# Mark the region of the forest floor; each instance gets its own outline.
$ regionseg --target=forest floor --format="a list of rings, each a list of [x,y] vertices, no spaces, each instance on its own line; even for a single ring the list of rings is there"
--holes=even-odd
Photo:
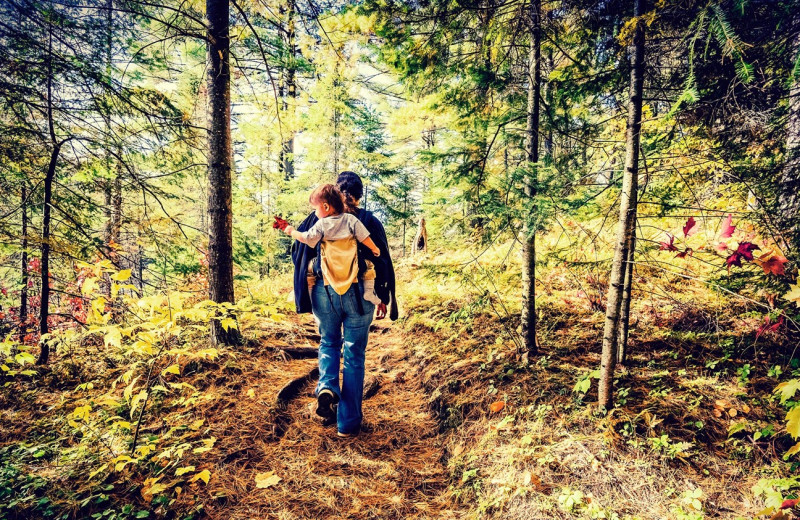
[[[408,342],[399,328],[386,320],[373,323],[367,355],[364,404],[365,430],[358,438],[344,439],[337,437],[335,425],[324,426],[314,412],[315,359],[280,359],[273,348],[276,338],[267,336],[261,339],[264,349],[246,362],[254,372],[244,371],[236,377],[240,383],[204,414],[223,456],[213,469],[214,477],[205,490],[212,497],[205,510],[213,518],[451,518],[455,516],[447,493],[448,477],[444,461],[444,442],[419,380],[410,369]],[[289,341],[292,347],[316,347],[318,340],[310,315],[293,319],[280,341]],[[281,478],[280,483],[263,489],[256,488],[256,475],[269,472]]]
[[[91,431],[78,435],[72,417],[78,404],[102,402],[110,394],[123,404],[122,389],[114,386],[124,369],[99,353],[83,358],[80,366],[68,365],[70,352],[58,352],[55,363],[37,379],[9,382],[0,397],[0,503],[6,490],[20,503],[0,509],[0,518],[27,518],[46,507],[68,518],[109,518],[319,519],[323,518],[388,519],[506,518],[511,519],[751,519],[764,508],[764,496],[754,490],[760,479],[777,479],[788,474],[779,457],[792,443],[781,427],[784,411],[771,395],[780,378],[776,364],[791,373],[790,354],[769,339],[752,337],[759,318],[724,318],[747,315],[728,302],[696,304],[695,288],[675,285],[671,303],[643,299],[637,306],[628,366],[617,373],[614,411],[604,417],[596,413],[597,372],[603,313],[588,300],[547,280],[548,290],[541,297],[541,352],[526,363],[516,354],[514,320],[491,312],[491,302],[478,305],[452,287],[425,282],[412,265],[400,275],[403,319],[374,321],[367,353],[364,411],[366,431],[354,439],[338,439],[334,426],[323,426],[314,413],[315,352],[319,339],[311,315],[264,319],[246,331],[246,346],[221,350],[217,358],[191,361],[178,355],[179,375],[158,370],[163,385],[188,384],[192,392],[173,392],[153,399],[142,422],[140,439],[148,439],[158,456],[142,456],[142,462],[97,474],[103,448],[90,445]],[[190,476],[207,470],[206,483]],[[96,441],[110,443],[111,430]],[[130,413],[121,403],[115,414]],[[686,304],[676,302],[682,290]]]

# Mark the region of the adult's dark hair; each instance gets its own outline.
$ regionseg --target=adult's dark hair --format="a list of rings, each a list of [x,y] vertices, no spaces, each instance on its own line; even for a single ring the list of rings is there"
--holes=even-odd
[[[357,206],[358,201],[363,197],[363,184],[361,178],[355,173],[351,171],[342,171],[337,178],[337,185],[343,194],[345,199],[346,211],[350,212],[354,212]]]

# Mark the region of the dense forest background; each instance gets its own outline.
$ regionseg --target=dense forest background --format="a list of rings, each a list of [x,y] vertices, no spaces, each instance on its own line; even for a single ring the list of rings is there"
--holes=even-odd
[[[280,1],[1,0],[0,7],[0,363],[0,518],[434,518],[467,517],[550,518],[791,518],[798,491],[800,287],[800,6],[796,0],[680,0]],[[304,411],[314,337],[309,318],[294,316],[289,238],[271,228],[275,214],[297,224],[309,213],[309,191],[348,169],[361,175],[366,189],[361,203],[385,224],[399,278],[400,321],[376,326],[372,410],[375,430],[347,464]],[[350,472],[361,483],[344,492],[336,479]],[[403,414],[391,412],[403,395]]]

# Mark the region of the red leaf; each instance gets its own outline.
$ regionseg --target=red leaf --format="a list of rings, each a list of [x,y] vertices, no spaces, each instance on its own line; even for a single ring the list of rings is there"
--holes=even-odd
[[[741,260],[753,261],[753,251],[760,249],[758,246],[749,242],[741,242],[738,246],[736,251],[727,258],[726,262],[729,268],[734,265],[741,267],[742,265]]]
[[[717,250],[721,252],[726,250],[729,248],[728,247],[727,243],[724,242],[720,242],[715,246]]]
[[[745,260],[749,261],[753,261],[753,251],[761,249],[754,244],[750,242],[743,242],[738,245],[736,252],[740,254]]]
[[[660,246],[659,250],[676,251],[678,251],[677,247],[674,245],[674,241],[675,237],[671,235],[667,234],[669,238],[669,243],[665,242],[660,242]]]
[[[766,274],[772,274],[780,276],[785,274],[785,269],[784,267],[788,260],[780,254],[776,254],[773,256],[769,256],[770,252],[766,255],[760,257],[761,262],[761,266]],[[768,256],[770,258],[764,258]]]
[[[693,217],[689,217],[689,218],[683,228],[684,236],[687,237],[691,236],[695,234],[699,231],[699,226]]]
[[[692,256],[693,252],[693,248],[686,248],[684,251],[680,252],[675,255],[676,258],[685,258],[688,254],[688,256]]]
[[[733,215],[729,214],[723,223],[720,238],[730,238],[737,227],[732,225],[732,216]]]
[[[275,220],[273,224],[273,229],[278,229],[282,231],[289,225],[289,223],[278,215],[277,215],[273,217]]]
[[[788,499],[783,501],[780,507],[780,509],[790,509],[794,507],[799,501],[800,503],[800,499]]]
[[[782,314],[774,323],[769,314],[764,316],[764,322],[757,330],[755,338],[757,340],[763,333],[768,331],[775,332],[783,325],[784,321],[784,317]]]
[[[770,331],[775,332],[783,325],[784,321],[784,317],[782,314],[777,321],[772,325],[769,328]]]

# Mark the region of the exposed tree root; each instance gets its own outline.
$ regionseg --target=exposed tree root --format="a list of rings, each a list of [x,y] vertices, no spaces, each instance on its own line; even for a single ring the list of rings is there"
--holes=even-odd
[[[278,409],[285,409],[289,402],[298,396],[303,387],[304,387],[319,376],[319,371],[318,367],[315,367],[304,375],[292,380],[281,388],[277,395],[276,402]]]

